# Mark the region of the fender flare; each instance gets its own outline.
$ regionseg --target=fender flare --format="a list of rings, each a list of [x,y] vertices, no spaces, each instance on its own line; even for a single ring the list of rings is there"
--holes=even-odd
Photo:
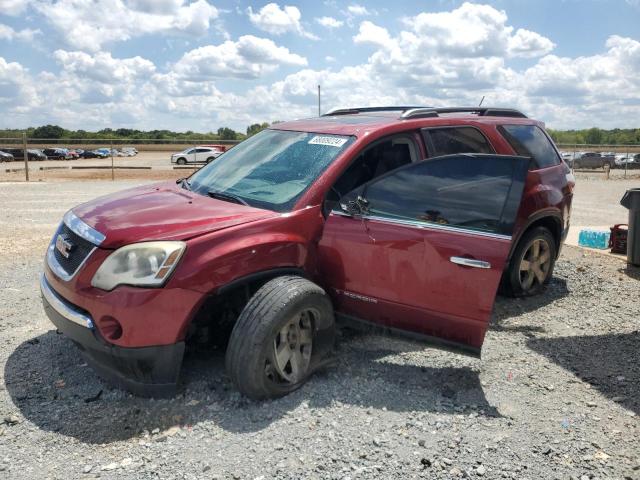
[[[259,280],[286,275],[296,275],[304,278],[308,278],[307,274],[301,267],[290,266],[292,267],[280,267],[271,269],[263,270],[239,277],[224,285],[218,288],[212,293],[219,294],[224,294],[240,286]]]
[[[537,212],[528,218],[525,224],[513,238],[509,254],[504,268],[508,268],[512,258],[512,256],[523,235],[529,230],[534,223],[544,219],[552,219],[557,225],[558,232],[551,231],[551,233],[556,239],[558,248],[562,242],[563,232],[563,221],[561,213],[555,209],[548,209]],[[560,249],[557,248],[558,254]]]

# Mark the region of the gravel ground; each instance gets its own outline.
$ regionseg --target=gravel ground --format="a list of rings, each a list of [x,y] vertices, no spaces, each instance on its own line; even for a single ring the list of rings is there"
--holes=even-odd
[[[221,353],[190,354],[184,363],[182,392],[172,400],[140,399],[104,384],[86,364],[70,342],[53,331],[40,306],[37,282],[47,241],[64,211],[73,204],[132,184],[104,182],[0,186],[0,247],[0,361],[0,478],[213,479],[327,478],[344,479],[391,478],[452,478],[561,479],[640,478],[639,414],[640,410],[640,271],[627,268],[623,261],[566,246],[546,294],[527,300],[498,299],[480,361],[404,341],[343,331],[336,352],[337,364],[320,373],[296,393],[280,400],[258,403],[241,398],[228,383]]]

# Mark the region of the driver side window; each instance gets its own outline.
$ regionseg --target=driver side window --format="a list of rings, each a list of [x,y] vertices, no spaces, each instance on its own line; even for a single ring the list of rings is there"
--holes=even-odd
[[[390,137],[377,141],[363,150],[342,174],[332,188],[331,200],[336,201],[341,197],[357,188],[374,179],[393,170],[420,160],[420,151],[413,138],[409,135],[404,134]]]

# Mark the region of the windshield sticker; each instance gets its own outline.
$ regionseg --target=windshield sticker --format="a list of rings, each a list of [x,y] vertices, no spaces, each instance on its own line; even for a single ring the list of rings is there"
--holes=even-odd
[[[346,143],[348,139],[340,137],[328,136],[314,136],[307,144],[323,145],[335,147],[342,147]]]

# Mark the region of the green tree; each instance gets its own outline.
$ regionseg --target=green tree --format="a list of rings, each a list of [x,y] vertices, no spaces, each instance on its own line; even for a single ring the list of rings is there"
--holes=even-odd
[[[265,122],[261,124],[257,123],[253,124],[248,127],[247,128],[246,132],[247,136],[251,136],[269,127],[269,123]]]
[[[590,128],[586,133],[584,139],[587,144],[595,144],[593,145],[601,144],[603,139],[603,131],[597,128]]]
[[[34,138],[47,139],[54,139],[61,138],[66,134],[66,130],[56,125],[47,125],[35,128],[31,136]]]
[[[217,133],[220,139],[225,140],[236,140],[238,136],[237,132],[227,127],[222,127],[218,129]]]

